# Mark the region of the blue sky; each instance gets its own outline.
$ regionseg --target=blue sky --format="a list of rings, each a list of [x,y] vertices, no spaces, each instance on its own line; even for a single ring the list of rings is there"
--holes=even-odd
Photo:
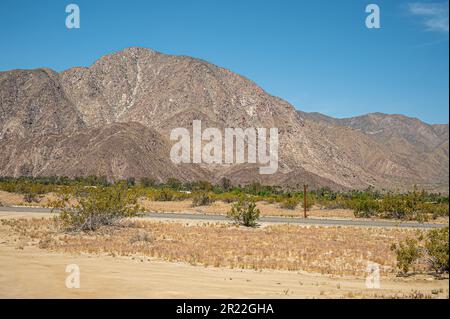
[[[145,1],[55,0],[26,1],[22,0],[1,0],[0,5],[0,70],[47,67],[60,71],[75,66],[89,66],[100,56],[130,46],[148,47],[164,53],[187,55],[204,59],[250,78],[271,94],[281,97],[299,109],[310,112],[315,111],[337,117],[347,117],[372,112],[399,113],[419,118],[429,123],[448,123],[449,48],[448,39],[448,2],[440,0],[423,1],[299,0],[149,0]],[[365,25],[365,6],[370,3],[377,3],[381,10],[381,29],[367,29]],[[65,7],[71,2],[79,5],[81,13],[81,29],[67,29]]]

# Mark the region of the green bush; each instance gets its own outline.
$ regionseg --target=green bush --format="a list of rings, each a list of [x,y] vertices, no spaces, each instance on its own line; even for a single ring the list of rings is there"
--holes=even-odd
[[[444,227],[446,228],[432,230],[428,233],[425,242],[425,248],[427,255],[427,260],[431,268],[435,271],[439,273],[445,272],[449,273],[449,227]]]
[[[210,205],[213,201],[213,200],[209,194],[205,192],[197,192],[199,193],[195,193],[192,198],[192,206],[205,206]]]
[[[427,232],[425,237],[421,235],[416,239],[407,238],[405,241],[398,244],[399,245],[393,244],[391,248],[396,253],[397,265],[401,272],[405,274],[409,271],[410,266],[416,261],[421,258],[426,262],[431,270],[439,274],[444,272],[449,273],[449,227],[439,229],[435,229]]]
[[[225,191],[227,191],[231,189],[232,185],[231,181],[227,178],[223,177],[220,181],[220,187]]]
[[[354,211],[355,216],[358,217],[370,217],[378,214],[378,213],[380,209],[380,205],[378,201],[373,199],[356,199],[351,202],[350,205]]]
[[[181,181],[175,178],[169,178],[166,182],[167,187],[173,189],[173,190],[177,190],[181,189],[182,185]]]
[[[71,194],[61,195],[58,200],[49,204],[54,209],[61,211],[57,219],[64,229],[71,231],[93,231],[101,226],[110,225],[123,218],[135,216],[140,211],[137,202],[137,197],[128,191],[126,183],[119,183],[109,187],[94,187],[78,189]],[[77,204],[72,204],[70,199],[75,200]]]
[[[231,210],[227,213],[227,217],[234,220],[235,222],[243,225],[247,227],[255,227],[260,216],[260,212],[255,203],[251,201],[244,201],[240,200],[239,202],[233,204]]]
[[[412,264],[421,256],[421,252],[416,239],[407,238],[405,242],[402,242],[397,245],[395,244],[392,245],[391,248],[396,254],[397,266],[403,274],[407,274]]]

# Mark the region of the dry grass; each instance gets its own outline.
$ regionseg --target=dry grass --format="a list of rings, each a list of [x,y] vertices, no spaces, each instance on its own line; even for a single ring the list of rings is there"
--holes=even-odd
[[[172,262],[185,262],[193,265],[253,269],[258,270],[262,269],[299,270],[336,275],[364,275],[369,261],[381,264],[382,274],[395,273],[395,256],[390,250],[390,245],[409,236],[415,236],[418,230],[398,229],[327,227],[280,225],[273,225],[258,229],[245,229],[222,223],[207,223],[185,224],[175,222],[139,221],[125,221],[117,227],[105,227],[94,233],[61,234],[57,230],[54,223],[47,219],[21,219],[2,221],[18,235],[18,242],[29,242],[42,248],[71,253],[97,253],[115,255],[150,257]],[[418,270],[423,269],[423,265],[417,265]]]

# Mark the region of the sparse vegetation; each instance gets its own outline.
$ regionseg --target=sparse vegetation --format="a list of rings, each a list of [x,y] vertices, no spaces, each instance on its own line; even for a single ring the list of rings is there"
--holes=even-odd
[[[367,261],[378,263],[383,274],[396,273],[396,255],[389,248],[391,244],[415,235],[416,230],[404,229],[357,228],[283,225],[274,225],[251,229],[233,226],[227,223],[186,223],[145,220],[124,220],[119,223],[120,227],[99,227],[96,232],[70,232],[62,235],[49,219],[16,219],[1,221],[13,228],[14,232],[24,238],[32,238],[39,242],[39,246],[50,250],[71,253],[107,253],[124,256],[145,256],[173,262],[185,262],[190,264],[229,268],[297,270],[316,272],[324,274],[366,276]],[[417,270],[426,270],[428,266],[424,260],[419,260],[415,266]]]
[[[25,194],[24,195],[24,201],[28,203],[34,203],[32,202],[39,203],[40,201],[40,199],[37,194],[33,193],[27,193]]]
[[[307,210],[317,207],[328,209],[346,209],[354,211],[354,217],[367,218],[379,218],[424,221],[449,216],[448,196],[420,191],[416,189],[407,193],[398,193],[386,192],[369,188],[363,191],[336,192],[328,188],[321,188],[307,193]],[[226,203],[234,203],[240,201],[246,201],[276,203],[283,209],[296,210],[303,206],[303,191],[301,187],[286,189],[254,183],[244,186],[233,186],[230,180],[223,178],[216,186],[207,181],[188,182],[184,183],[174,178],[169,179],[164,183],[160,183],[150,178],[142,178],[137,181],[132,177],[123,182],[132,194],[155,201],[174,201],[192,199],[194,205],[202,205],[214,201],[222,201]],[[111,183],[104,177],[87,176],[82,178],[52,177],[24,177],[18,178],[0,177],[0,190],[24,195],[24,202],[37,202],[45,194],[51,193],[62,194],[79,189],[93,187],[111,187]]]
[[[397,260],[397,266],[403,274],[407,274],[413,264],[421,260],[425,261],[429,268],[431,270],[438,274],[449,272],[449,228],[434,229],[430,231],[424,236],[421,233],[417,238],[408,238],[403,242],[391,245],[391,250],[395,252]]]
[[[421,255],[421,253],[416,240],[408,237],[405,241],[398,244],[393,244],[391,248],[396,254],[397,262],[397,266],[403,274],[407,274],[412,265]]]
[[[299,202],[299,199],[294,197],[284,199],[280,204],[281,209],[282,208],[289,209],[293,210],[294,209],[298,206]]]
[[[196,192],[192,198],[192,204],[194,207],[197,206],[205,206],[210,205],[213,201],[213,200],[210,195],[206,192]]]
[[[104,225],[110,225],[125,217],[131,217],[136,215],[139,211],[137,203],[137,198],[134,194],[130,192],[124,183],[118,183],[110,187],[100,187],[78,190],[71,194],[73,196],[61,195],[59,199],[51,203],[52,208],[61,211],[57,219],[65,230],[74,231],[93,231]],[[72,203],[75,198],[76,204]]]
[[[251,201],[244,201],[240,200],[240,201],[232,205],[231,210],[227,213],[227,217],[234,220],[235,222],[243,225],[247,227],[255,227],[259,218],[260,214],[260,210],[257,208],[255,203]]]
[[[425,250],[427,261],[430,266],[435,272],[440,273],[449,272],[449,229],[448,227],[440,229],[431,230],[427,235],[425,241]]]

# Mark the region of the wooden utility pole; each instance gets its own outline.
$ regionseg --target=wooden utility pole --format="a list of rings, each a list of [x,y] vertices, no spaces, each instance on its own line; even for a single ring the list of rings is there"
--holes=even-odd
[[[304,218],[307,218],[307,186],[308,185],[304,184],[304,201],[303,205],[304,209]]]

